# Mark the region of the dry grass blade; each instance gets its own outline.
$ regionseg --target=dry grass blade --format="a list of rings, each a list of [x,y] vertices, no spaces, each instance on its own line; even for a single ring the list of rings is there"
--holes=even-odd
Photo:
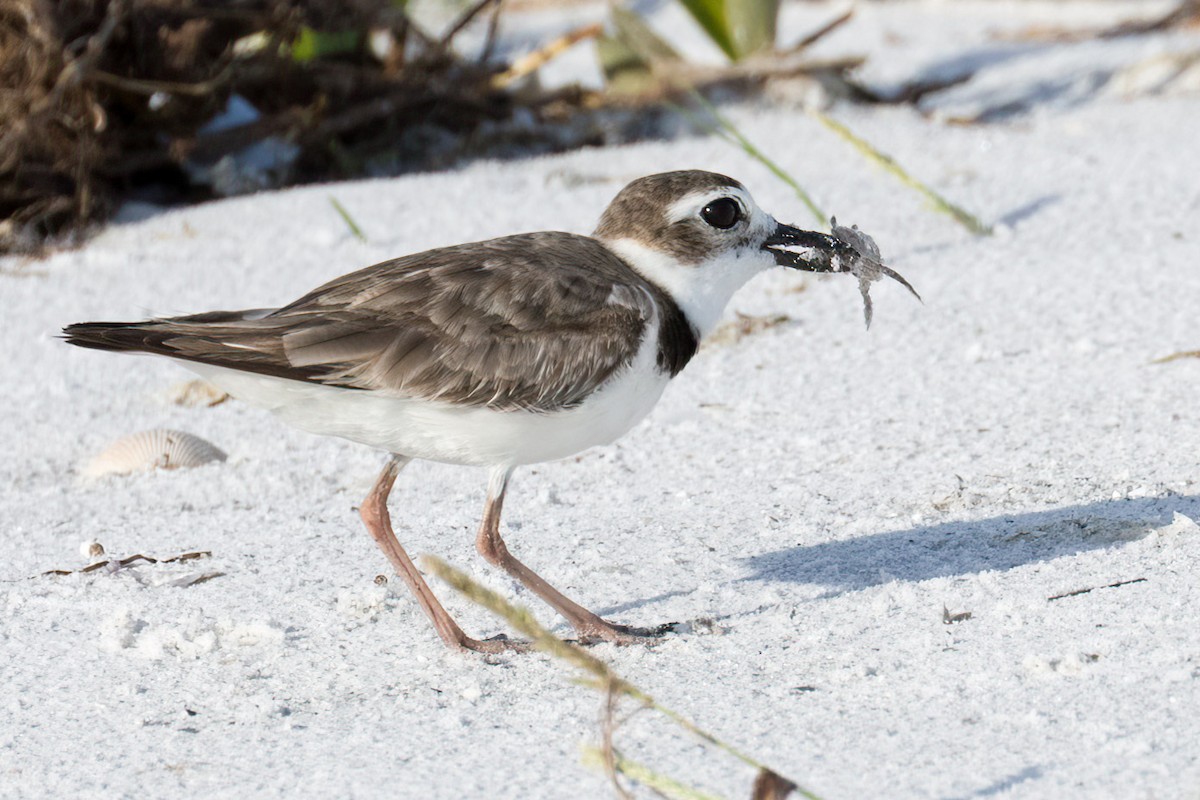
[[[1200,350],[1182,351],[1152,360],[1151,364],[1163,364],[1188,358],[1200,358]]]
[[[649,694],[618,676],[608,664],[592,655],[580,647],[558,638],[536,621],[528,610],[514,605],[437,557],[427,555],[421,558],[423,566],[472,601],[486,608],[507,621],[511,626],[531,640],[534,646],[589,673],[594,678],[584,683],[612,696],[626,696],[656,711],[696,737],[760,772],[776,774],[759,761],[701,728],[689,719],[653,699]],[[796,792],[809,800],[820,800],[819,796],[793,783]]]
[[[506,620],[519,632],[530,639],[534,646],[559,659],[564,660],[592,674],[604,685],[627,694],[633,689],[618,678],[607,664],[579,647],[558,638],[539,623],[527,609],[513,605],[496,593],[474,581],[470,577],[435,556],[424,556],[421,560],[424,566],[470,600]]]
[[[604,711],[601,724],[602,736],[602,746],[600,752],[604,768],[617,795],[624,800],[632,800],[632,796],[620,782],[619,777],[618,754],[613,743],[614,735],[617,725],[615,718],[620,695],[610,685],[605,694]]]
[[[722,800],[719,797],[697,790],[670,777],[654,771],[645,765],[627,758],[618,752],[614,754],[615,769],[620,773],[663,796],[685,800]],[[584,748],[584,763],[591,766],[603,766],[607,755],[597,748]]]

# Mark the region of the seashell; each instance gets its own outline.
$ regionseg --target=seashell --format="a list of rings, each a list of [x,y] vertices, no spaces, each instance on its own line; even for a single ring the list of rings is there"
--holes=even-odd
[[[82,556],[87,559],[95,559],[105,554],[105,550],[102,544],[94,539],[90,539],[80,542],[79,551]]]
[[[209,442],[189,433],[164,429],[156,429],[129,435],[117,441],[93,458],[82,471],[85,477],[94,478],[112,475],[122,475],[155,469],[176,469],[193,467],[215,461],[225,461],[226,454]]]
[[[210,407],[225,402],[231,395],[214,385],[202,379],[194,379],[173,385],[166,393],[166,399],[173,404],[188,407]]]

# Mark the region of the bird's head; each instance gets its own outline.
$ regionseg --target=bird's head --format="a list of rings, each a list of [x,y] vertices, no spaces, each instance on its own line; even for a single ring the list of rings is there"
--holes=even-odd
[[[741,183],[721,174],[692,170],[657,174],[637,179],[621,190],[605,211],[593,235],[628,262],[636,271],[672,296],[701,336],[711,332],[732,294],[755,274],[777,265],[810,271],[825,271],[838,242],[828,236],[781,224],[759,207]]]

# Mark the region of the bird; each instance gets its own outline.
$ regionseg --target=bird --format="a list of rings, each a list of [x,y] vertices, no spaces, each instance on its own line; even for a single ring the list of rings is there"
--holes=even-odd
[[[398,474],[413,459],[487,468],[487,493],[475,546],[485,560],[508,573],[565,618],[582,642],[628,644],[660,636],[666,628],[639,628],[612,623],[565,596],[511,553],[500,533],[501,513],[510,477],[517,467],[561,459],[619,439],[649,414],[668,384],[692,360],[702,339],[714,330],[728,301],[749,279],[775,266],[829,273],[855,253],[839,238],[780,223],[758,206],[740,181],[700,169],[653,174],[633,180],[615,195],[591,236],[558,231],[524,233],[405,255],[338,277],[280,308],[211,312],[130,322],[88,322],[66,325],[62,335],[69,344],[106,351],[156,354],[176,360],[236,398],[272,412],[285,422],[312,433],[336,436],[385,451],[389,458],[358,510],[364,525],[449,648],[491,653],[520,648],[520,641],[502,636],[479,640],[466,634],[439,601],[394,534],[387,503]]]

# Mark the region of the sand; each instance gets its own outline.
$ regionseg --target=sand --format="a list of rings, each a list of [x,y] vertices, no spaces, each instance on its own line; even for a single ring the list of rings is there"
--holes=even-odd
[[[744,288],[726,311],[787,320],[709,344],[671,386],[650,418],[619,443],[516,473],[504,519],[510,548],[570,595],[622,623],[698,622],[652,648],[597,646],[591,651],[661,701],[825,798],[1196,798],[1200,792],[1200,413],[1200,358],[1154,359],[1200,348],[1199,95],[1177,84],[1154,88],[1118,80],[1148,60],[1200,44],[1183,34],[1036,48],[995,44],[992,33],[1052,21],[1113,21],[1127,6],[938,3],[864,8],[858,21],[821,46],[830,54],[867,50],[878,86],[989,52],[990,68],[926,109],[836,107],[836,116],[998,230],[975,237],[938,214],[794,106],[780,101],[727,108],[741,129],[801,180],[828,212],[871,233],[892,265],[923,294],[923,306],[890,280],[874,285],[875,321],[867,333],[855,280],[774,271]],[[71,349],[55,337],[67,322],[282,304],[338,274],[405,252],[532,229],[587,231],[627,179],[671,168],[706,168],[737,176],[778,219],[815,226],[789,189],[743,153],[715,139],[691,138],[389,179],[300,188],[161,213],[138,207],[83,248],[36,262],[0,261],[5,377],[0,384],[0,532],[7,556],[0,571],[0,797],[607,797],[607,779],[580,756],[600,739],[601,698],[544,654],[482,658],[446,652],[399,581],[375,583],[387,567],[354,513],[385,457],[366,448],[295,431],[238,402],[188,408],[166,396],[191,374],[168,362]],[[399,536],[412,553],[436,553],[568,633],[552,613],[472,551],[485,485],[483,471],[417,463],[402,474],[391,502]],[[616,731],[623,754],[722,797],[747,797],[754,772],[645,711]],[[211,440],[230,458],[193,469],[85,481],[86,460],[122,435],[151,428],[178,428]],[[78,548],[95,539],[114,557],[211,551],[205,559],[45,577],[91,563]],[[493,636],[505,626],[439,584],[436,588],[469,632]],[[1009,104],[990,125],[953,125],[943,119]],[[784,18],[796,38],[821,15],[806,8]],[[357,241],[329,202],[336,196],[369,237]]]

